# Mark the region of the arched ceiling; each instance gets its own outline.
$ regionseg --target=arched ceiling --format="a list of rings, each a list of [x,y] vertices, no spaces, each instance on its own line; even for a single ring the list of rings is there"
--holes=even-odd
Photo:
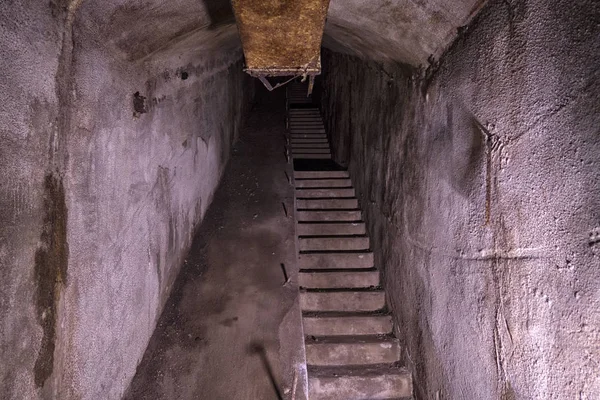
[[[429,57],[439,58],[458,33],[458,28],[467,24],[482,6],[486,0],[331,0],[323,41],[324,47],[337,51],[379,61],[395,61],[417,66],[427,64]],[[111,0],[96,2],[84,0],[78,17],[102,39],[130,60],[138,60],[155,53],[175,47],[181,47],[186,51],[229,51],[240,46],[232,10],[229,0]]]
[[[468,23],[486,1],[484,0],[331,0],[323,42],[324,46],[333,50],[379,61],[392,60],[416,66],[426,64],[429,57],[439,58],[458,34],[458,29]]]
[[[86,31],[105,43],[123,57],[132,61],[140,60],[158,53],[171,53],[175,49],[184,52],[194,52],[201,56],[204,52],[219,51],[234,51],[239,49],[240,43],[235,21],[229,0],[107,0],[99,2],[88,0],[83,0],[78,19]]]

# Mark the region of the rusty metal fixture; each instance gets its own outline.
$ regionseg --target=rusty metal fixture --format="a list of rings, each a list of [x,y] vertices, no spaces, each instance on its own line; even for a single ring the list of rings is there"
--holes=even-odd
[[[311,77],[311,82],[321,71],[320,50],[326,16],[330,0],[232,0],[233,7],[242,43],[246,65],[245,71],[252,76],[260,79],[270,91],[288,82],[272,86],[266,78],[276,76]]]

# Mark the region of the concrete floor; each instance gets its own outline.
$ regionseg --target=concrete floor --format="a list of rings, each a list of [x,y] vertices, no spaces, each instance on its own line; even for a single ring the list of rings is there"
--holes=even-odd
[[[236,145],[220,186],[195,238],[190,251],[135,376],[124,399],[224,399],[305,399],[306,383],[305,361],[294,254],[293,189],[288,180],[292,170],[284,154],[285,102],[282,90],[273,96],[259,90],[255,107]],[[291,279],[286,285],[282,263]],[[273,372],[277,390],[269,376],[269,367]],[[296,395],[291,394],[296,379]]]

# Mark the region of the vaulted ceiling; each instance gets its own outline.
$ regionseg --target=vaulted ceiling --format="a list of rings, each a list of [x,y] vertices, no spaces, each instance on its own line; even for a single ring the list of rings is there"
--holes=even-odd
[[[486,0],[331,0],[323,41],[324,46],[333,50],[381,61],[395,61],[417,66],[426,64],[430,55],[437,59],[457,36],[458,28],[467,24],[482,6]],[[188,51],[200,52],[218,50],[228,51],[240,44],[229,0],[172,0],[167,2],[160,0],[109,0],[102,2],[83,2],[80,17],[86,27],[100,34],[101,39],[111,44],[115,50],[134,61],[174,46],[181,46]],[[275,4],[284,0],[270,0]]]
[[[415,66],[425,64],[430,56],[438,58],[456,37],[458,28],[467,24],[482,6],[486,0],[331,0],[323,44],[331,49],[381,61],[386,60],[400,61]]]

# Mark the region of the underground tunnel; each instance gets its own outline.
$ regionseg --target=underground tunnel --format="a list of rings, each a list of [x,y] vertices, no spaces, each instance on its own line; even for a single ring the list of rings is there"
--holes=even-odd
[[[0,12],[0,396],[1,400],[88,399],[327,400],[392,399],[438,400],[600,399],[600,2],[592,0],[287,0],[106,0],[6,1]]]

